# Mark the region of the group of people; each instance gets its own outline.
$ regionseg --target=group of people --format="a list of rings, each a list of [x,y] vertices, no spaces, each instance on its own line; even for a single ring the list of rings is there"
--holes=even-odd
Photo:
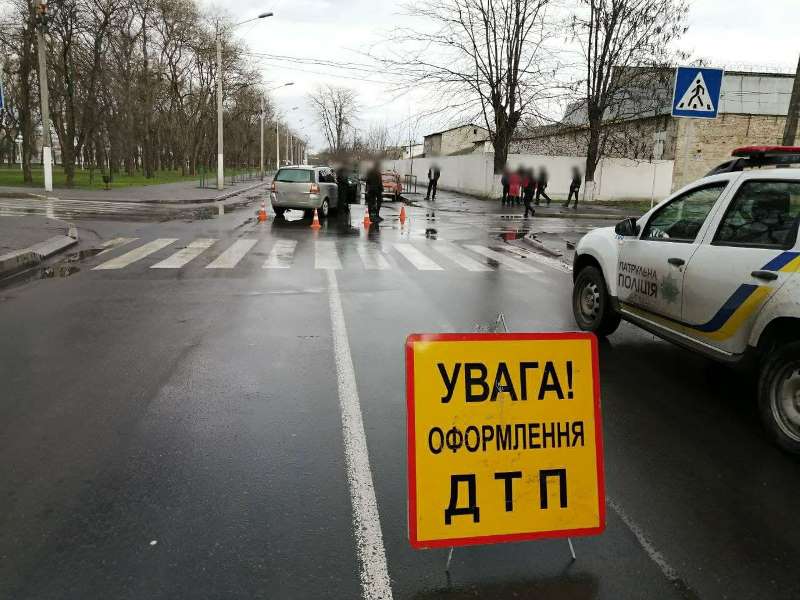
[[[508,206],[524,204],[525,210],[524,217],[534,216],[535,212],[534,205],[539,206],[543,198],[546,202],[546,206],[550,207],[551,199],[546,192],[549,180],[549,175],[545,167],[541,167],[537,176],[532,168],[527,169],[520,167],[515,171],[505,169],[501,177],[502,191],[501,205]],[[577,209],[578,199],[578,193],[581,183],[581,175],[578,168],[574,166],[567,200],[563,207],[568,208],[574,196],[574,208]]]

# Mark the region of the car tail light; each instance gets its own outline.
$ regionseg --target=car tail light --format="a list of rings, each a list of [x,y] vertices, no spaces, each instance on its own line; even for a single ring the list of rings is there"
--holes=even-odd
[[[271,185],[271,192],[273,192],[273,193],[277,191],[276,183],[274,180]]]
[[[312,194],[319,194],[320,190],[319,185],[315,183],[311,184],[309,193]]]

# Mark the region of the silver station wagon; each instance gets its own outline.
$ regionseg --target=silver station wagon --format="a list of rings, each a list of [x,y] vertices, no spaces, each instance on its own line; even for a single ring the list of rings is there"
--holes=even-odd
[[[331,210],[336,210],[339,205],[338,190],[335,172],[330,167],[301,165],[283,167],[277,171],[272,183],[271,194],[271,204],[276,215],[280,216],[288,209],[297,209],[310,213],[316,208],[320,219],[327,217]]]

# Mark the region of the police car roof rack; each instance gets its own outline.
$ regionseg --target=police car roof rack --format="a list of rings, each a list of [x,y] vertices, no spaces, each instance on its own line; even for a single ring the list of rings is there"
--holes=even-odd
[[[757,168],[770,166],[783,167],[800,164],[800,147],[782,146],[748,146],[735,149],[732,153],[733,158],[721,164],[708,173],[707,176],[716,174],[742,171],[746,168]]]

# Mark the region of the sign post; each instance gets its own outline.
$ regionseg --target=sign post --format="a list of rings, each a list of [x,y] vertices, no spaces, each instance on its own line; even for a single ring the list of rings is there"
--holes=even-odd
[[[587,333],[488,333],[484,334],[413,334],[406,341],[408,474],[408,520],[410,544],[415,548],[445,547],[600,534],[606,528],[597,350],[596,337]]]

